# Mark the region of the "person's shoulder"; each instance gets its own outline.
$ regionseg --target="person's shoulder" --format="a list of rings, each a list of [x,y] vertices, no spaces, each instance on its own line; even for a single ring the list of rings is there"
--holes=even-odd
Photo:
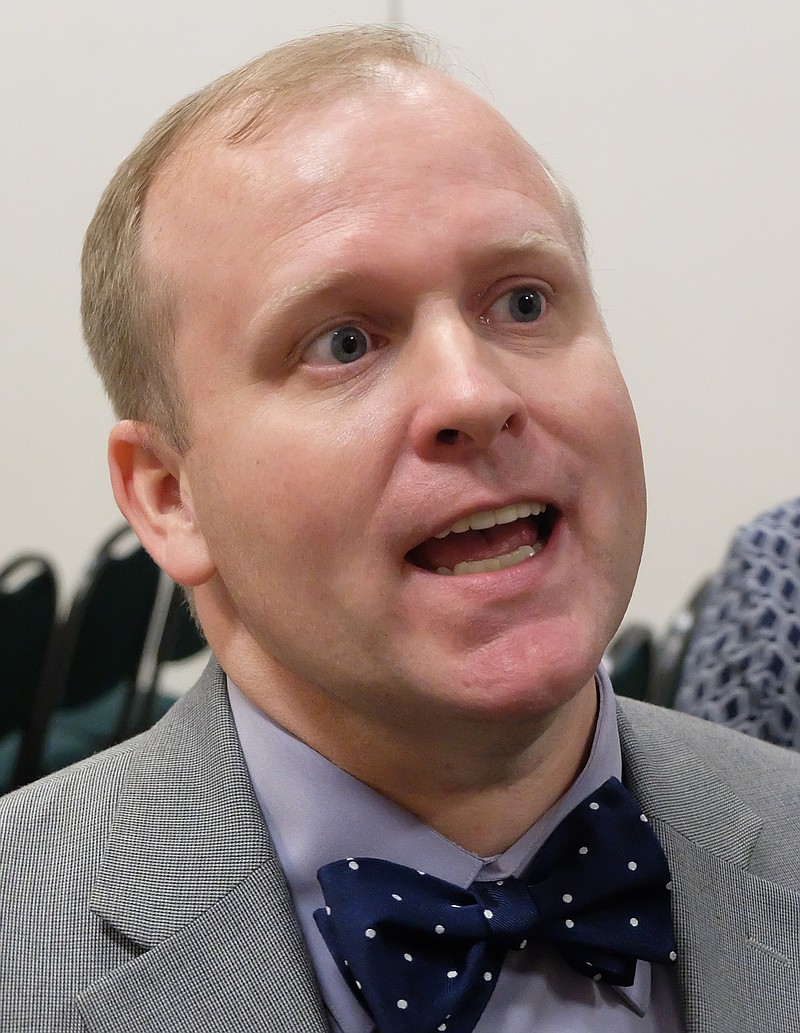
[[[742,549],[748,552],[754,551],[759,552],[777,536],[789,545],[800,540],[800,497],[795,497],[770,508],[738,527],[731,541],[731,550]]]
[[[4,858],[0,870],[5,876],[13,871],[13,856],[30,859],[36,855],[49,856],[55,865],[65,854],[65,846],[80,841],[86,848],[101,839],[112,814],[132,756],[137,748],[138,739],[131,739],[11,792],[0,798],[0,857]]]
[[[737,730],[681,712],[634,700],[618,698],[623,723],[632,731],[644,751],[658,751],[662,756],[666,752],[678,757],[682,753],[690,754],[724,780],[739,795],[753,806],[760,807],[767,796],[776,802],[780,801],[800,812],[800,753],[753,737]]]

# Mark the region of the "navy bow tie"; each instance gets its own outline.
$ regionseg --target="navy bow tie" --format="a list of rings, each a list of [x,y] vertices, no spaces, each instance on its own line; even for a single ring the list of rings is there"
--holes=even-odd
[[[676,959],[670,916],[670,875],[664,853],[634,797],[613,777],[569,813],[534,858],[523,880],[511,877],[495,882],[475,882],[465,890],[417,870],[374,858],[351,858],[326,865],[317,873],[327,906],[314,912],[318,927],[351,990],[373,1018],[380,1033],[471,1033],[494,990],[505,955],[539,939],[549,942],[575,971],[593,979],[628,987],[634,980],[637,959],[666,963]]]

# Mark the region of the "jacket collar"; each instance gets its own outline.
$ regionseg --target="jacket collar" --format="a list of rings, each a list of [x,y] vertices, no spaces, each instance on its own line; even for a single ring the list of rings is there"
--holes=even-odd
[[[673,877],[673,919],[679,957],[679,976],[687,1033],[729,1033],[733,1029],[748,1033],[773,1033],[777,1029],[796,1028],[800,1007],[800,951],[796,936],[800,899],[796,892],[753,873],[750,868],[763,830],[764,821],[687,742],[676,724],[683,721],[688,732],[699,725],[672,713],[627,700],[619,700],[619,725],[625,781],[641,804],[665,850]]]
[[[326,1033],[328,1026],[286,885],[255,801],[230,714],[224,674],[213,660],[197,687],[177,703],[162,722],[139,740],[116,808],[90,907],[112,930],[126,956],[137,955],[82,993],[79,1006],[89,1030],[97,1033],[147,1032],[166,1029],[181,1033],[270,1030],[276,1033],[296,1033],[297,1029]]]

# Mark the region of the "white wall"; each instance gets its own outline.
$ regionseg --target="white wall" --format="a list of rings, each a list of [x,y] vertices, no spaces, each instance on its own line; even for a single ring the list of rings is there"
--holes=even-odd
[[[661,624],[701,575],[715,565],[735,524],[785,497],[800,493],[797,398],[800,387],[800,203],[800,5],[794,0],[669,0],[473,0],[354,0],[286,6],[210,0],[80,0],[6,0],[0,20],[2,109],[0,332],[4,374],[0,381],[0,559],[26,546],[52,552],[71,583],[101,535],[118,521],[106,482],[104,443],[111,416],[79,342],[77,266],[82,232],[115,165],[168,104],[226,69],[292,35],[330,24],[396,17],[446,40],[454,59],[564,176],[579,197],[587,220],[598,292],[640,416],[650,486],[651,518],[645,561],[630,615]]]

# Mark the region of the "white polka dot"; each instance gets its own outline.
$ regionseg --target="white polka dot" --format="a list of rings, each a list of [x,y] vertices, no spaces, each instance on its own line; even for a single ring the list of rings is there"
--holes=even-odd
[[[666,885],[666,890],[671,891],[673,887],[673,885],[672,881],[668,881]]]
[[[566,927],[570,929],[574,928],[574,921],[570,919],[566,919],[565,924]]]
[[[600,805],[596,802],[593,802],[589,804],[590,808],[591,809],[595,811],[599,810]]]
[[[349,862],[349,868],[353,870],[359,870],[359,864],[355,861],[353,860]]]
[[[496,882],[497,887],[498,886],[503,886],[504,884],[504,880],[500,880]]]
[[[648,822],[648,820],[647,816],[643,813],[641,814],[640,815],[640,821],[644,822]]]
[[[418,870],[417,869],[417,874],[424,876],[426,873],[424,871]]]
[[[408,1001],[401,999],[397,1001],[397,1008],[403,1010],[407,1009],[408,1005]]]
[[[451,904],[451,908],[456,909],[460,909],[462,906],[463,905],[455,904]]]
[[[669,960],[673,961],[677,960],[677,954],[675,951],[671,951],[669,955]]]
[[[598,982],[602,980],[602,975],[599,973],[597,973],[593,975],[592,979],[596,982]]]
[[[632,927],[638,927],[639,923],[638,919],[634,917],[630,918],[629,922]]]
[[[443,1033],[444,1030],[445,1032],[447,1028],[446,1023],[441,1023],[437,1028],[440,1033]]]
[[[584,855],[588,854],[588,847],[584,846],[578,849],[580,850],[578,851],[580,855]]]
[[[400,895],[392,893],[392,898],[397,901],[402,901],[402,897]]]
[[[326,906],[325,910],[327,915],[330,916],[331,914],[331,908],[328,906]]]
[[[562,901],[565,903],[570,903],[573,901],[573,897],[570,893],[565,893],[562,897]]]
[[[488,909],[486,909],[483,913],[485,918],[487,919],[491,919],[495,916],[494,915],[492,911]]]
[[[447,972],[447,976],[449,979],[453,979],[457,977],[458,973],[456,970],[450,970]]]
[[[445,930],[444,926],[440,925],[436,925],[435,930],[436,934],[442,934],[446,931]]]
[[[630,861],[628,864],[628,869],[632,871],[636,871],[638,867],[637,863],[634,861]]]
[[[492,980],[492,973],[488,971],[486,971],[483,976],[484,980],[484,981],[489,982]]]
[[[355,982],[356,987],[360,990],[362,990],[362,985],[357,979]]]
[[[344,959],[344,965],[347,967],[349,967],[349,961],[346,959]]]
[[[404,953],[404,959],[408,962],[414,961],[413,960],[413,956],[408,953]]]
[[[521,941],[521,942],[518,949],[521,950],[525,949],[527,945],[527,939],[525,939]]]
[[[365,936],[371,939],[376,937],[376,933],[375,929],[371,928],[367,928],[365,931]]]

